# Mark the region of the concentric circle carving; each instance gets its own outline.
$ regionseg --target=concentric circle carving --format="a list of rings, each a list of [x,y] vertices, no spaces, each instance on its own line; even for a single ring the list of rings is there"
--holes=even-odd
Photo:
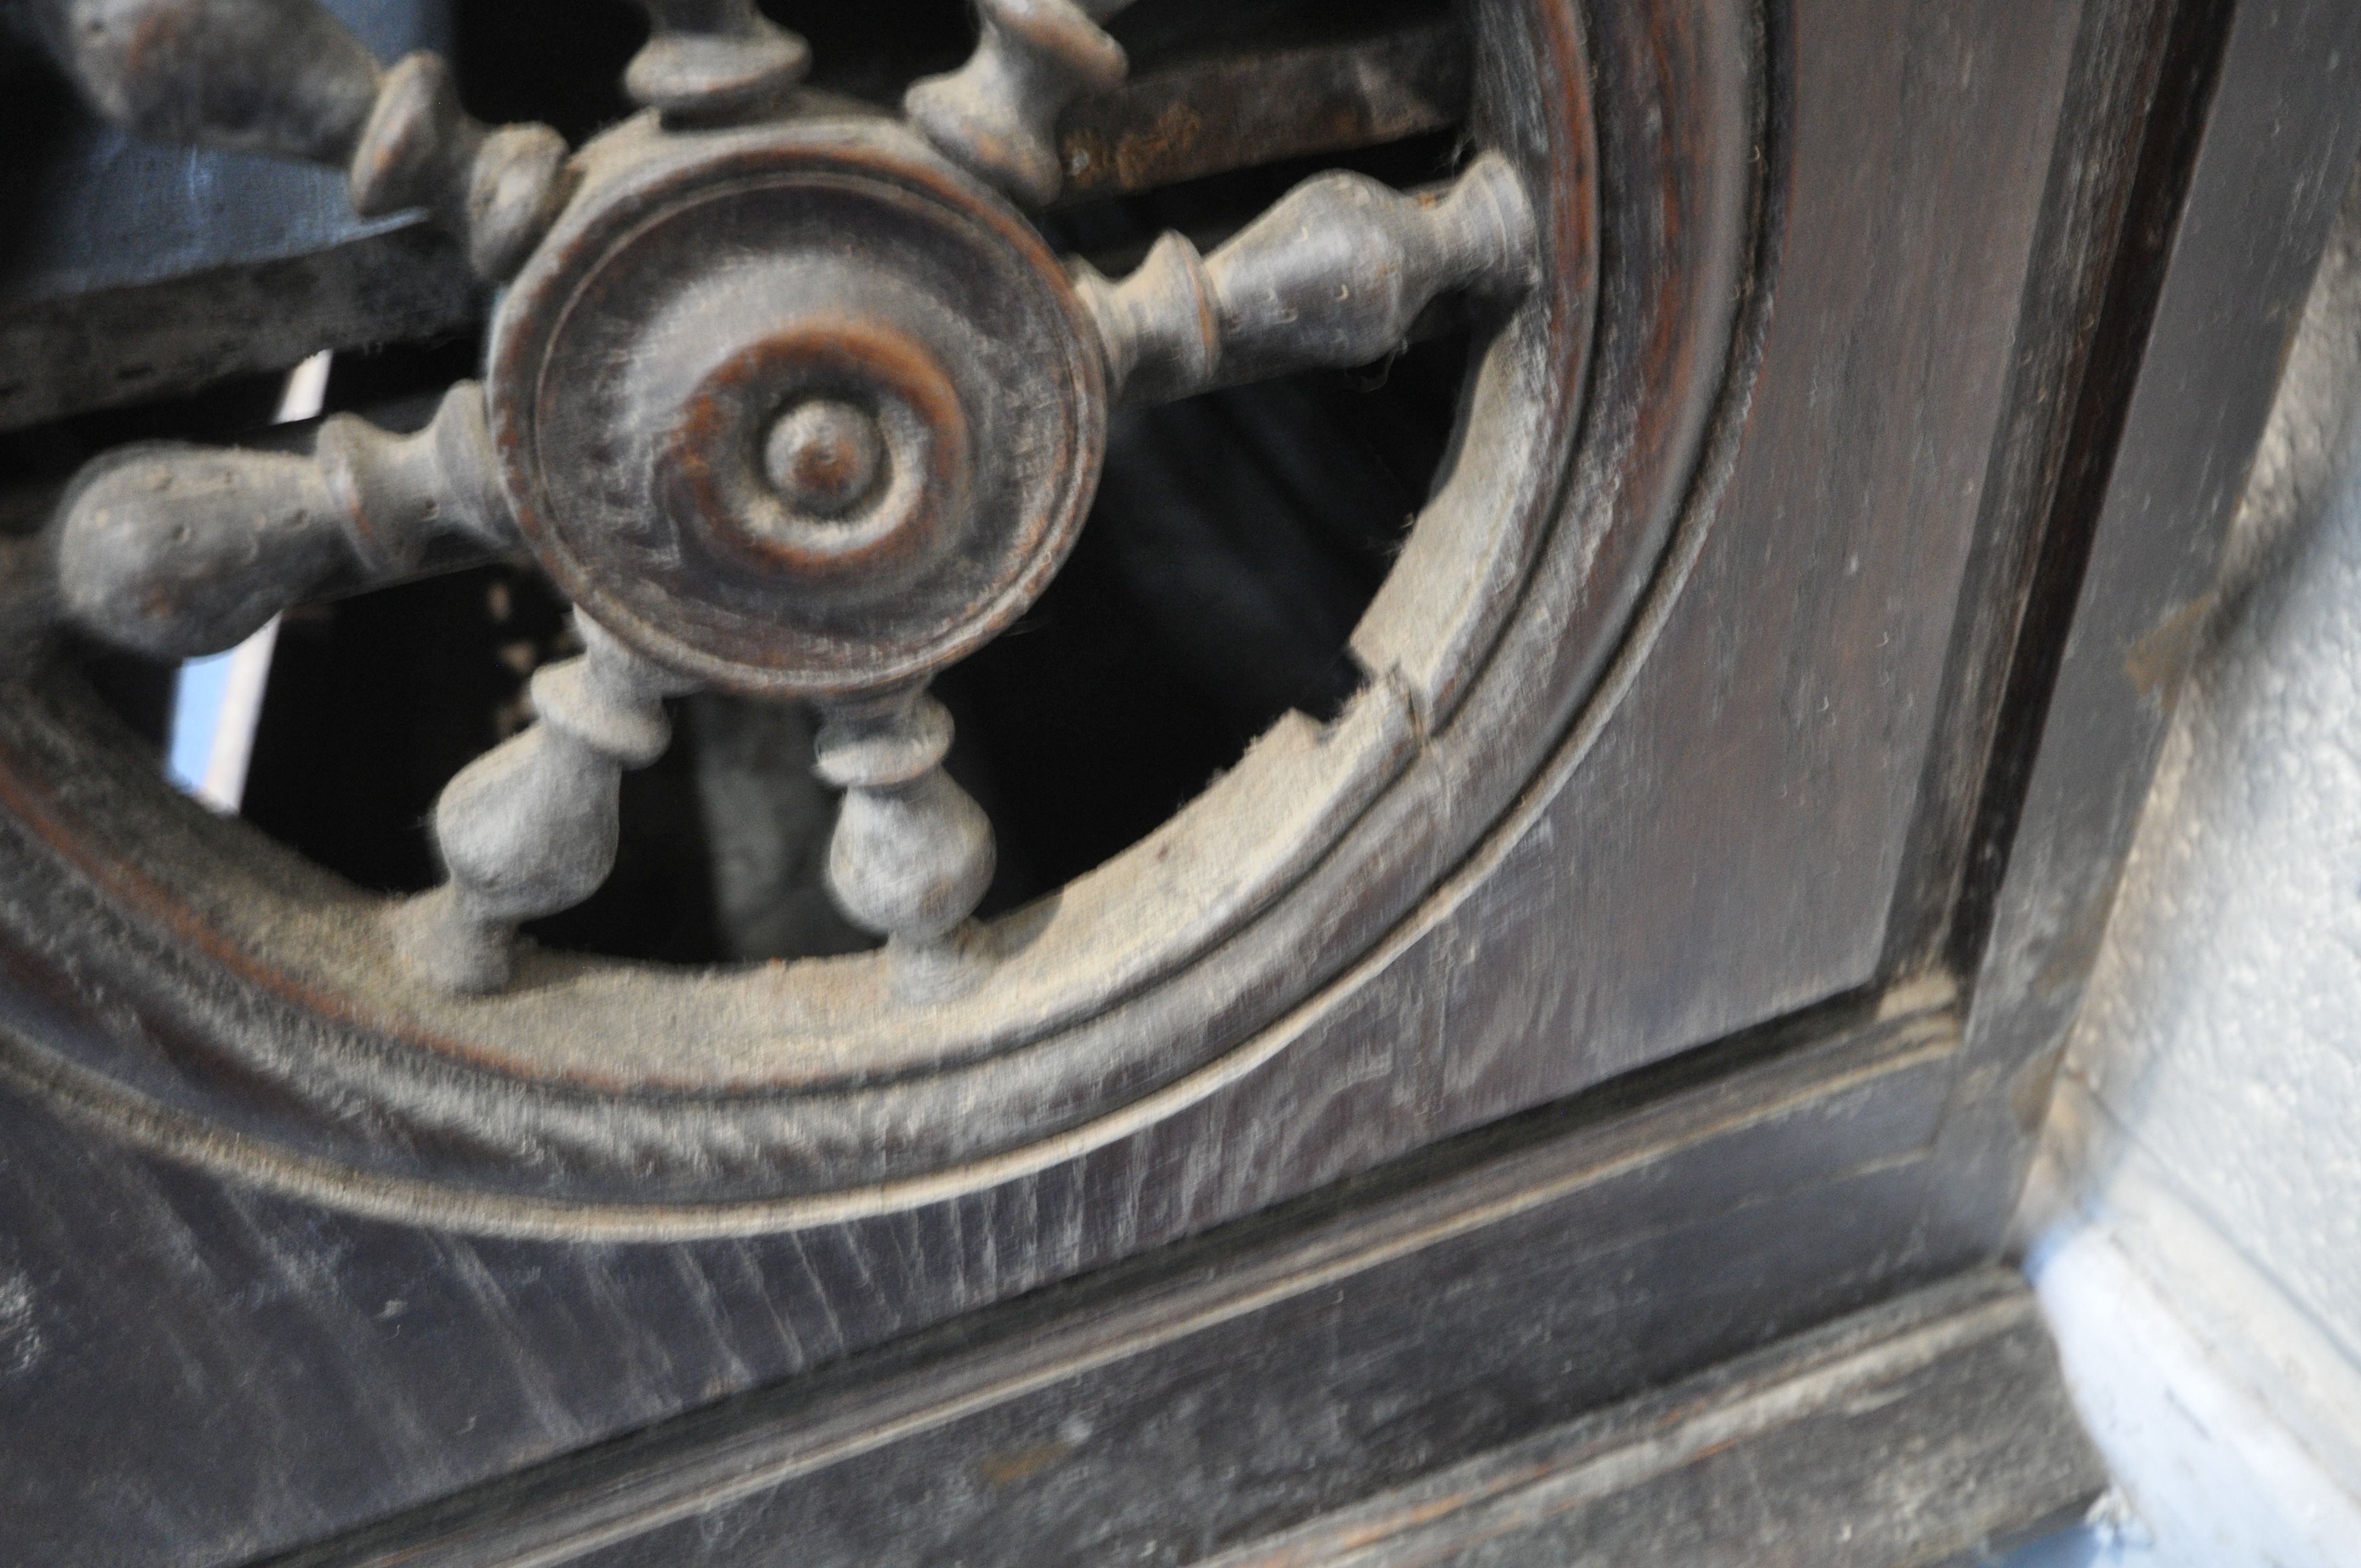
[[[1035,598],[1069,551],[1095,486],[1106,417],[1100,356],[1060,265],[1005,201],[891,122],[847,114],[748,129],[682,134],[635,120],[584,150],[585,188],[509,292],[495,321],[489,407],[504,484],[527,545],[581,610],[662,664],[723,688],[772,696],[841,696],[903,686],[954,661],[998,632]],[[771,477],[771,433],[815,400],[864,417],[881,448],[873,484],[833,511],[799,504]]]

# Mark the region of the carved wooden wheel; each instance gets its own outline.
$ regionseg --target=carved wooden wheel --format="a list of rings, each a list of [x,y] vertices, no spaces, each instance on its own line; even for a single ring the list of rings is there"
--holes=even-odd
[[[45,959],[49,1014],[11,1030],[7,1071],[154,1146],[362,1209],[505,1230],[713,1234],[876,1210],[991,1182],[1178,1114],[1286,1047],[1289,1011],[1382,946],[1411,909],[1438,896],[1571,730],[1575,746],[1680,574],[1675,531],[1716,397],[1726,397],[1758,194],[1744,156],[1764,101],[1754,28],[1737,6],[1589,21],[1552,0],[1475,0],[1463,10],[1472,95],[1456,177],[1428,190],[1323,173],[1210,249],[1172,232],[1118,278],[1057,251],[1033,222],[1068,178],[1058,127],[1124,83],[1126,55],[1103,26],[1126,0],[985,0],[968,64],[910,88],[901,115],[799,87],[812,51],[743,0],[642,0],[654,28],[625,80],[643,112],[572,150],[545,126],[478,125],[431,54],[382,68],[309,0],[58,0],[29,10],[91,102],[140,133],[337,164],[361,214],[428,208],[497,290],[482,378],[452,387],[424,430],[399,436],[340,414],[308,455],[146,443],[94,461],[9,564],[8,631],[22,668],[0,724],[8,926]],[[987,921],[973,918],[994,863],[992,822],[943,770],[952,724],[928,682],[1011,626],[1068,558],[1099,483],[1110,411],[1314,367],[1381,360],[1435,307],[1473,323],[1476,348],[1445,470],[1350,644],[1357,684],[1333,716],[1290,713],[1155,834],[1056,893]],[[55,650],[60,632],[172,659],[225,649],[307,597],[404,578],[430,554],[527,556],[574,605],[582,652],[533,676],[534,723],[453,777],[431,822],[447,880],[422,895],[380,898],[175,797],[104,730]],[[876,951],[713,969],[634,963],[518,944],[517,925],[588,898],[614,863],[620,779],[665,751],[667,699],[704,689],[811,707],[820,778],[843,795],[825,859],[830,893]]]

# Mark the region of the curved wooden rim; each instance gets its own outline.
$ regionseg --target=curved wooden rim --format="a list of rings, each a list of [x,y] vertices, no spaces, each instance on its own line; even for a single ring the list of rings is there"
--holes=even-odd
[[[59,740],[86,718],[57,693],[13,706],[0,743],[0,861],[64,901],[44,925],[81,936],[71,955],[33,939],[18,906],[0,909],[26,1001],[1,1026],[8,1071],[154,1146],[356,1209],[430,1216],[467,1229],[654,1235],[729,1234],[834,1220],[983,1186],[1146,1126],[1272,1058],[1304,1018],[1446,909],[1514,820],[1561,782],[1638,662],[1705,524],[1690,499],[1713,411],[1741,399],[1746,338],[1737,316],[1755,258],[1762,104],[1755,18],[1732,0],[1592,19],[1589,66],[1567,7],[1501,0],[1476,11],[1484,137],[1532,172],[1564,160],[1566,125],[1502,90],[1554,60],[1571,104],[1595,81],[1602,181],[1549,182],[1553,291],[1530,303],[1487,351],[1467,400],[1457,472],[1497,485],[1497,423],[1512,418],[1572,463],[1526,474],[1532,525],[1508,563],[1430,523],[1477,521],[1499,494],[1444,490],[1418,535],[1469,569],[1390,584],[1355,643],[1372,668],[1360,775],[1378,784],[1287,870],[1286,884],[1194,954],[1049,1028],[961,1059],[867,1060],[795,1088],[575,1078],[536,1091],[445,1040],[427,1050],[380,1027],[383,995],[286,988],[286,971],[222,937],[223,900],[164,882],[113,848],[170,834],[225,864],[255,861],[250,834],[183,807],[143,777],[146,805],[73,765]],[[281,853],[253,873],[277,897],[263,942],[337,946],[368,918],[368,901]],[[1565,318],[1565,285],[1596,255],[1601,313],[1596,356]],[[302,1108],[358,1097],[403,1131],[376,1139]],[[198,1091],[184,1058],[246,1091]],[[1603,250],[1591,201],[1603,186],[1611,200]],[[1019,952],[1041,932],[1015,918],[1003,925]],[[1445,634],[1422,641],[1412,632],[1422,616]]]

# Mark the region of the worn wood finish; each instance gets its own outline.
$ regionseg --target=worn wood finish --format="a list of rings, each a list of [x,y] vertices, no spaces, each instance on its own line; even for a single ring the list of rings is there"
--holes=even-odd
[[[750,0],[635,0],[651,16],[651,36],[626,70],[625,85],[634,101],[673,115],[705,121],[757,111],[772,104],[804,78],[811,60],[807,41],[764,17]]]
[[[225,376],[284,368],[313,352],[433,337],[468,327],[482,313],[462,251],[419,216],[367,224],[350,217],[334,175],[243,155],[152,148],[99,122],[32,70],[29,51],[0,55],[1,119],[20,149],[3,193],[37,245],[13,250],[0,274],[0,430],[22,428],[83,411],[186,392]],[[1343,151],[1453,126],[1467,112],[1468,62],[1465,34],[1455,27],[1422,23],[1342,43],[1180,61],[1073,107],[1060,126],[1064,159],[1088,165],[1068,180],[1067,196],[1085,200],[1134,192],[1277,158]],[[127,279],[115,274],[130,258],[107,245],[136,212],[138,230],[173,260],[170,271]],[[390,59],[432,35],[399,8],[379,6],[367,20],[370,47]],[[244,228],[221,224],[223,211],[244,214]]]
[[[1069,1273],[1072,1259],[1135,1254],[1274,1196],[1274,1176],[1313,1163],[1339,1172],[1367,1157],[1349,1130],[1379,1084],[1366,1060],[1345,1091],[1300,1078],[1272,1086],[1303,1118],[1235,1129],[1229,1172],[1189,1165],[1190,1128],[1163,1146],[1130,1147],[1005,1193],[856,1227],[684,1247],[503,1242],[355,1221],[134,1158],[14,1099],[0,1100],[0,1212],[9,1215],[0,1274],[26,1310],[10,1318],[8,1451],[45,1458],[0,1469],[0,1506],[27,1562],[62,1564],[225,1563],[286,1548],[746,1389],[796,1377]],[[1794,1056],[1795,1035],[1744,1045],[1723,1066],[1770,1056],[1762,1069],[1721,1079],[1684,1071],[1687,1092],[1634,1118],[1666,1085],[1610,1091],[1423,1162],[1388,1182],[1392,1242],[1362,1249],[1349,1190],[1310,1202],[1310,1217],[1345,1213],[1325,1242],[1378,1267],[1400,1252],[1430,1257],[1400,1277],[1457,1291],[1497,1254],[1491,1286],[1529,1302],[1531,1335],[1462,1338],[1456,1362],[1435,1361],[1422,1290],[1378,1294],[1404,1316],[1371,1325],[1363,1414],[1336,1428],[1336,1459],[1392,1480],[1850,1308],[1890,1289],[1923,1194],[1923,1148],[1941,1103],[1954,1028],[1939,1009],[1869,1024]],[[1231,1299],[1223,1257],[1252,1256],[1255,1232],[1176,1260],[1171,1288]],[[1188,1443],[1220,1488],[1235,1483],[1224,1446],[1246,1431],[1211,1412]],[[1279,1293],[1331,1333],[1346,1331],[1324,1272]],[[1386,1379],[1432,1366],[1431,1400],[1408,1420]],[[1257,1508],[1283,1508],[1301,1466],[1274,1456]],[[1053,1392],[1024,1408],[1052,1434],[1064,1415]],[[1479,1167],[1437,1197],[1422,1190],[1461,1160]],[[1115,1276],[1087,1299],[1119,1306],[1133,1277]],[[789,1380],[774,1397],[796,1409],[817,1385]],[[1383,1451],[1352,1459],[1361,1428],[1378,1430]],[[1137,1408],[1151,1434],[1168,1416],[1160,1397]],[[1112,1363],[1132,1340],[1118,1333],[1093,1354]],[[1265,1440],[1289,1449],[1304,1431],[1281,1424]],[[1574,1291],[1555,1258],[1584,1257]],[[1411,999],[1379,994],[1377,1015]],[[1111,1388],[1138,1374],[1110,1365]]]
[[[43,599],[59,620],[160,660],[222,652],[247,639],[290,599],[337,580],[384,580],[416,572],[440,530],[453,530],[484,552],[512,542],[492,477],[480,388],[464,381],[445,395],[433,422],[416,433],[394,436],[353,415],[337,416],[319,426],[312,455],[237,453],[157,441],[111,454],[86,466],[57,505],[50,540],[53,584],[22,572],[16,653],[26,657],[38,637],[32,603]]]
[[[1045,204],[1058,194],[1064,172],[1055,129],[1060,112],[1075,100],[1120,84],[1129,68],[1126,52],[1096,22],[1128,5],[1131,0],[978,0],[979,42],[968,61],[955,71],[916,82],[904,97],[905,111],[911,124],[950,157],[991,184],[1034,206]]]
[[[1138,268],[1115,284],[1083,271],[1082,296],[1106,347],[1110,397],[1132,402],[1176,400],[1218,387],[1322,365],[1346,367],[1373,363],[1408,340],[1414,323],[1440,293],[1462,291],[1496,301],[1526,293],[1539,280],[1541,266],[1532,205],[1507,159],[1490,152],[1477,159],[1446,191],[1396,192],[1364,176],[1333,173],[1306,181],[1208,257],[1177,231],[1162,236]],[[1305,253],[1299,236],[1323,232],[1348,259]]]
[[[1915,1204],[1923,1145],[1957,1036],[1946,1010],[1859,1025],[1816,1047],[1674,1091],[1640,1115],[1615,1119],[1607,1102],[1571,1105],[1433,1154],[1387,1181],[1278,1214],[767,1395],[759,1395],[291,1561],[312,1564],[730,1563],[789,1560],[804,1564],[1183,1563],[1696,1365],[1741,1351],[1863,1299],[1883,1283],[1870,1253],[1839,1263],[1848,1228],[1894,1231]],[[1652,1301],[1645,1325],[1624,1319],[1635,1280]]]
[[[1448,729],[1419,734],[1431,792],[1357,829],[1399,846],[1368,863],[1432,894],[1399,922],[1378,879],[1306,929],[1367,942],[1350,968],[1265,968],[1225,1005],[1283,1013],[1207,1093],[1027,1170],[835,1223],[696,1241],[493,1237],[260,1191],[52,1115],[63,1086],[20,1069],[0,1110],[0,1299],[9,1444],[43,1459],[0,1474],[0,1503],[39,1563],[227,1563],[331,1537],[313,1562],[431,1561],[732,1561],[774,1541],[802,1562],[940,1561],[946,1541],[1016,1562],[1202,1560],[1991,1254],[2067,996],[2112,878],[2177,666],[2172,639],[2149,643],[2156,696],[2125,685],[2125,655],[2200,588],[2211,508],[2235,490],[2283,332],[2352,148],[2360,54],[2328,7],[2246,5],[2216,34],[2203,7],[2004,5],[1971,10],[1798,0],[1764,15],[1764,170],[1743,268],[1685,280],[1733,302],[1738,364],[1694,364],[1653,340],[1603,336],[1584,436],[1635,455],[1568,502],[1656,509],[1598,546],[1654,560],[1648,606],[1632,634],[1543,571],[1522,603],[1557,606],[1508,634],[1563,645],[1546,702],[1395,667]],[[1952,1044],[1944,981],[1907,977],[1973,948],[1956,914],[1988,873],[1961,802],[1985,737],[2041,733],[2044,657],[2064,660],[1963,1051]],[[2213,38],[2218,82],[2198,151],[2122,155]],[[1468,754],[1532,782],[1476,847],[1435,835],[1431,804],[1478,774]],[[2184,176],[2191,194],[2148,333],[2124,233]],[[2121,444],[2088,417],[2103,344],[2147,343]],[[2076,520],[2059,499],[2093,464],[2113,473],[2085,571],[2057,572]],[[1632,12],[1593,15],[1603,92],[1652,59]],[[0,1002],[19,1034],[60,1030],[61,996],[26,961]],[[537,1475],[355,1537],[354,1526],[539,1463]],[[1601,289],[1629,286],[1631,229],[1608,227]],[[2009,774],[1989,773],[1975,821],[2013,815]],[[1499,1332],[1450,1332],[1444,1310],[1499,1312]],[[178,1041],[159,1031],[140,1069],[168,1080]],[[1524,1118],[1435,1152],[1436,1139],[1521,1112]],[[258,1122],[280,1113],[273,1090],[240,1085]],[[1669,1482],[1715,1497],[1710,1464]],[[2081,585],[2070,641],[2054,599]]]
[[[56,1362],[27,1432],[74,1421],[93,1385],[135,1365],[165,1384],[176,1353],[134,1347],[169,1299],[192,1366],[243,1369],[233,1406],[151,1404],[106,1465],[155,1499],[156,1541],[213,1541],[221,1555],[293,1541],[608,1436],[1209,1227],[1870,980],[1927,735],[1938,663],[2000,404],[2074,21],[2031,5],[1967,18],[1898,8],[1864,21],[1814,4],[1767,17],[1769,186],[1756,208],[1725,212],[1714,182],[1752,166],[1748,140],[1676,145],[1680,214],[1757,230],[1729,271],[1714,235],[1677,234],[1697,268],[1675,280],[1741,317],[1738,400],[1715,404],[1732,374],[1714,334],[1642,308],[1658,282],[1631,249],[1666,209],[1636,206],[1615,219],[1615,335],[1599,345],[1582,532],[1567,532],[1515,636],[1553,678],[1511,689],[1422,687],[1427,712],[1459,714],[1422,754],[1422,791],[1359,828],[1389,881],[1337,881],[1346,927],[1381,937],[1380,902],[1446,871],[1466,841],[1438,831],[1440,803],[1498,790],[1546,759],[1542,783],[1411,920],[1272,1029],[1204,1095],[1032,1171],[867,1219],[731,1242],[641,1245],[494,1240],[352,1217],[126,1157],[116,1146],[55,1130],[24,1133],[22,1225],[97,1345]],[[1884,1244],[1915,1211],[1916,1171],[1867,1175],[1846,1268],[1809,1270],[1866,1294],[1904,1266]],[[1598,550],[1644,564],[1671,537],[1668,594],[1620,653],[1611,608],[1570,603]],[[1626,1375],[1664,1376],[1731,1347],[1695,1340],[1728,1318],[1666,1326],[1670,1305],[1609,1292],[1597,1310],[1666,1349]],[[1664,16],[1596,17],[1602,102],[1641,103]],[[1600,127],[1627,164],[1648,137],[1697,135],[1745,79],[1719,56],[1667,124],[1615,113]],[[1319,974],[1280,943],[1279,958],[1224,1009],[1300,1001]],[[1835,1309],[1801,1274],[1749,1302],[1751,1332]],[[276,1493],[272,1477],[325,1425],[347,1434],[335,1468]],[[56,1031],[54,1002],[27,986],[8,999],[18,1030]],[[70,1262],[91,1228],[113,1232],[106,1266]],[[71,1539],[82,1503],[50,1497],[47,1527]],[[193,1452],[185,1435],[228,1420],[241,1438]],[[1602,697],[1559,740],[1599,669]],[[1925,1081],[1883,1110],[1915,1115]],[[256,1288],[289,1316],[255,1317]],[[314,1349],[264,1355],[292,1332]],[[1331,916],[1300,927],[1334,944]],[[1398,658],[1406,685],[1434,674]]]
[[[1587,716],[1542,776],[1549,795],[1493,840],[1455,905],[1416,939],[1441,1000],[1432,1047],[1447,1125],[1465,1125],[1877,980],[1918,802],[1918,776],[1944,719],[1935,699],[2011,384],[2023,314],[2048,169],[2091,149],[2055,141],[2081,17],[2055,5],[1896,13],[1872,23],[1844,8],[1803,3],[1793,9],[1792,76],[1778,86],[1785,172],[1775,285],[1751,397],[1727,412],[1696,505],[1708,525],[1668,563],[1688,584],[1645,651],[1611,676],[1612,708]],[[2083,269],[2081,253],[2039,256],[2044,268]]]
[[[1991,906],[1989,940],[1966,956],[1975,973],[1970,1047],[1939,1151],[1943,1178],[1930,1202],[1926,1245],[1947,1259],[1988,1255],[2000,1245],[2154,770],[2205,610],[2222,545],[2361,136],[2361,122],[2345,109],[2361,91],[2361,12],[2332,3],[2237,6],[2222,36],[2177,222],[2151,215],[2170,243],[2116,440],[2084,460],[2103,466],[2104,486],[2057,561],[2012,680],[2027,707],[2018,757],[2003,756],[1982,828],[2007,867]]]
[[[2222,7],[2125,0],[2089,11],[2068,86],[2023,308],[2004,429],[1996,435],[1942,685],[1940,733],[1927,758],[1904,880],[1888,920],[1886,970],[1910,973],[1973,954],[2001,848],[1973,829],[1980,801],[2007,797],[2021,783],[1993,772],[2003,718],[2022,724],[2025,704],[2010,696],[2011,652],[2026,639],[2055,638],[2054,625],[2028,631],[2026,617],[2037,584],[2055,576],[2044,564],[2082,533],[2071,521],[2094,504],[2152,304],[2158,247],[2169,238],[2191,151],[2185,127],[2199,117]]]
[[[381,217],[422,207],[465,244],[477,273],[496,283],[511,272],[547,225],[564,197],[565,141],[545,126],[487,127],[460,109],[448,67],[439,55],[418,50],[386,70],[352,28],[317,0],[11,0],[12,22],[40,42],[91,104],[110,120],[150,139],[321,163],[344,170],[353,209],[363,217]]]
[[[0,430],[22,429],[72,414],[184,393],[231,376],[286,369],[316,351],[364,348],[390,341],[429,339],[467,328],[477,313],[471,280],[456,247],[421,220],[403,219],[388,228],[294,257],[238,261],[157,280],[62,297],[0,300],[0,362],[10,369],[0,388]]]
[[[1208,1568],[1454,1568],[1547,1563],[1582,1568],[1658,1563],[1695,1568],[1918,1568],[1989,1560],[2012,1542],[2078,1515],[2106,1486],[2106,1472],[2070,1407],[2037,1307],[2021,1278],[1995,1268],[1923,1290],[1655,1393],[1555,1429],[1314,1522],[1210,1559]]]

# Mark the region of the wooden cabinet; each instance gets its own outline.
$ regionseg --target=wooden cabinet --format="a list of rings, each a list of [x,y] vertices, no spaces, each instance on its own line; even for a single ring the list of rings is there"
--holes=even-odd
[[[1993,1261],[2283,351],[2355,151],[2361,20],[2336,5],[2122,0],[1936,8],[1892,0],[1475,0],[1314,46],[1421,61],[1389,81],[1499,159],[1531,204],[1530,272],[1463,267],[1475,345],[1456,447],[1350,644],[1360,678],[1334,712],[1284,719],[1158,836],[974,937],[983,979],[866,957],[689,973],[524,953],[511,990],[457,998],[405,978],[394,917],[248,828],[168,797],[66,658],[26,662],[0,717],[0,1561],[33,1563],[1115,1563],[1444,1561],[1509,1527],[1477,1507],[1672,1419],[1619,1403],[1699,1375],[1705,1409],[1790,1378],[1903,1377],[1916,1409],[1960,1411],[1960,1387],[2019,1389],[1960,1419],[1979,1442],[2019,1420],[2055,1464],[1930,1469],[1914,1484],[1986,1506],[1976,1530],[2026,1526],[2089,1482],[2023,1312]],[[1131,134],[1094,88],[1065,112],[1071,138]],[[1169,17],[1149,0],[1126,22],[1144,61]],[[489,399],[500,442],[511,365],[495,341]],[[1145,66],[1124,93],[1169,108],[1178,91]],[[1210,241],[1213,313],[1246,313]],[[9,559],[38,582],[53,524]],[[561,288],[529,267],[503,311]]]

